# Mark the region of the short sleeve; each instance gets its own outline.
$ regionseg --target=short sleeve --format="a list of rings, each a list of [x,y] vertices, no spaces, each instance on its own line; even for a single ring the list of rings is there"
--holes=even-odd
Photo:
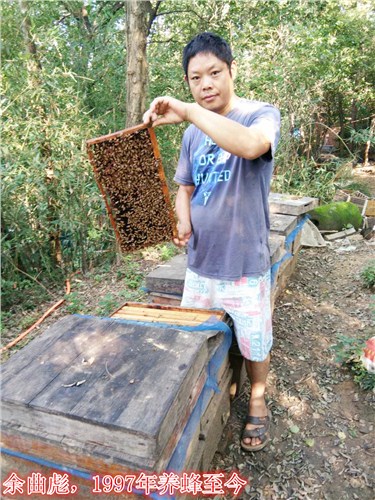
[[[262,156],[265,160],[270,160],[274,157],[276,149],[280,136],[280,113],[278,109],[272,105],[266,104],[256,111],[255,116],[252,121],[250,126],[254,126],[261,127],[266,133],[270,140],[271,146],[270,150]]]
[[[186,185],[194,185],[192,174],[192,167],[190,157],[190,136],[189,129],[187,129],[184,134],[183,137],[179,160],[174,178],[174,181],[179,184]]]

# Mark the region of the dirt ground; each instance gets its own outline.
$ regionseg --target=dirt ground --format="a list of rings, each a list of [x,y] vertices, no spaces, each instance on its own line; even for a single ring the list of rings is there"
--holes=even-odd
[[[248,499],[357,499],[365,500],[374,498],[375,475],[374,460],[375,452],[374,421],[375,394],[359,388],[346,368],[335,361],[334,345],[339,334],[354,338],[370,338],[375,332],[375,299],[372,292],[364,287],[360,274],[369,262],[375,259],[375,242],[354,238],[350,241],[341,240],[323,249],[302,249],[295,272],[282,296],[278,299],[274,313],[274,342],[267,397],[272,413],[272,441],[263,451],[255,453],[242,452],[239,444],[246,414],[249,385],[245,386],[232,405],[231,413],[219,449],[214,458],[212,469],[227,471],[239,470],[241,475],[249,483],[239,498]],[[86,314],[94,314],[98,309],[98,300],[108,292],[122,298],[123,284],[115,269],[101,276],[76,276],[72,281],[72,289],[76,291]],[[19,311],[3,334],[3,344],[15,337],[26,313]],[[26,341],[39,334],[68,312],[63,306],[29,336]],[[362,181],[366,175],[375,195],[375,175],[357,173]],[[51,306],[52,302],[40,306],[33,314],[36,319]],[[144,262],[144,271],[157,265],[151,254]],[[135,292],[132,299],[142,301],[142,295]]]
[[[364,288],[359,274],[368,262],[375,257],[375,245],[359,240],[351,243],[352,251],[340,251],[342,242],[323,249],[305,249],[301,251],[297,268],[284,293],[277,302],[274,314],[274,342],[268,391],[268,403],[272,413],[272,443],[261,452],[247,453],[241,450],[239,443],[247,408],[249,385],[245,386],[241,394],[233,404],[230,418],[226,427],[219,451],[214,458],[214,468],[228,471],[236,467],[249,483],[241,497],[245,499],[374,499],[374,458],[375,454],[374,423],[375,394],[360,390],[347,370],[335,362],[335,354],[332,348],[338,334],[352,337],[369,338],[374,335],[375,316],[372,308],[375,300],[370,291]]]

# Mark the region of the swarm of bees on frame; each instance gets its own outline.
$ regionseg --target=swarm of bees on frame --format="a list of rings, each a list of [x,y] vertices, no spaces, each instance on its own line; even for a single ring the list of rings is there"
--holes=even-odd
[[[151,140],[147,128],[122,136],[118,136],[91,145],[92,159],[96,172],[97,181],[103,187],[116,224],[120,246],[123,251],[132,251],[166,241],[172,240],[173,232],[173,219],[171,207],[163,192],[163,183],[158,171],[162,167],[160,158],[155,157]]]

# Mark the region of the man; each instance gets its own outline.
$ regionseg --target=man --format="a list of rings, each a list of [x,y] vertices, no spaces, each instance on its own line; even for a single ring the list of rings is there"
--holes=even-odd
[[[211,33],[201,33],[189,42],[182,53],[186,81],[196,103],[188,103],[169,97],[157,97],[144,116],[144,122],[154,125],[175,124],[186,121],[191,123],[184,135],[181,153],[175,177],[179,187],[176,200],[176,211],[178,219],[178,237],[174,242],[179,246],[188,245],[188,262],[182,307],[224,308],[232,318],[239,347],[244,358],[251,385],[248,415],[240,446],[247,451],[258,451],[268,444],[270,419],[265,400],[266,379],[269,369],[272,329],[270,298],[270,255],[268,243],[269,224],[268,197],[273,166],[273,157],[279,136],[280,118],[279,111],[270,104],[238,98],[233,90],[237,69],[230,47],[223,38]]]

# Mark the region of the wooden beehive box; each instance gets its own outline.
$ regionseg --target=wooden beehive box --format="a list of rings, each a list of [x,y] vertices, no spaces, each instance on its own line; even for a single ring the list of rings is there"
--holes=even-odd
[[[209,345],[210,359],[225,357],[219,362],[220,366],[217,373],[218,391],[213,396],[207,386],[203,388],[196,406],[206,408],[197,423],[197,418],[189,420],[186,424],[184,432],[176,449],[169,461],[168,468],[175,470],[208,470],[219,443],[226,422],[230,412],[230,396],[238,390],[239,368],[230,362],[229,343],[225,346],[218,341]],[[227,324],[229,319],[223,310],[216,310],[179,307],[173,307],[161,304],[146,304],[130,302],[126,302],[110,316],[119,320],[144,322],[152,324],[170,325],[191,328],[199,327],[208,328],[210,323],[223,322]],[[243,373],[242,385],[245,378],[245,373]]]
[[[104,199],[108,213],[118,241],[122,250],[127,252],[136,250],[172,239],[176,232],[175,221],[159,150],[154,130],[145,124],[86,141],[89,158],[94,170],[96,180]]]
[[[288,236],[293,230],[297,225],[298,221],[298,217],[293,215],[289,215],[273,213],[270,216],[270,229],[271,233],[275,233],[279,234],[283,236]]]
[[[73,315],[63,318],[13,356],[4,364],[2,382],[2,447],[8,450],[41,459],[67,467],[78,468],[89,473],[116,473],[126,471],[144,470],[158,472],[166,469],[184,435],[185,427],[193,425],[194,436],[206,421],[205,432],[212,434],[212,426],[206,423],[217,421],[218,399],[224,397],[222,393],[217,394],[207,385],[208,377],[212,377],[211,362],[215,359],[215,377],[220,388],[226,391],[227,405],[223,407],[225,411],[229,403],[229,386],[231,376],[228,359],[228,331],[218,329],[223,312],[197,311],[198,317],[190,310],[170,311],[156,307],[155,313],[166,312],[153,320],[148,313],[146,304],[125,304],[115,315],[118,319],[89,317]],[[203,451],[192,441],[184,444],[186,449],[179,460],[181,465],[202,463]],[[185,331],[175,316],[182,317],[189,312],[193,313],[187,322],[194,331]],[[190,417],[198,402],[202,412],[200,421],[191,423]],[[205,322],[205,327],[200,330],[194,327]],[[171,321],[170,327],[165,327],[165,323]],[[131,313],[127,318],[124,309]],[[226,419],[221,417],[224,426]]]
[[[157,292],[163,294],[170,294],[182,296],[187,266],[187,254],[178,254],[167,262],[158,266],[146,276],[146,288],[151,292]]]
[[[161,323],[178,326],[194,326],[201,325],[209,320],[215,319],[218,321],[225,321],[225,312],[221,310],[202,309],[179,307],[171,307],[163,305],[152,304],[146,304],[131,302],[126,302],[110,316],[113,318],[144,322],[157,323]]]
[[[277,193],[271,192],[268,200],[271,213],[276,213],[290,215],[301,215],[306,213],[314,208],[318,206],[319,202],[318,198],[307,197],[287,194],[285,193]]]

